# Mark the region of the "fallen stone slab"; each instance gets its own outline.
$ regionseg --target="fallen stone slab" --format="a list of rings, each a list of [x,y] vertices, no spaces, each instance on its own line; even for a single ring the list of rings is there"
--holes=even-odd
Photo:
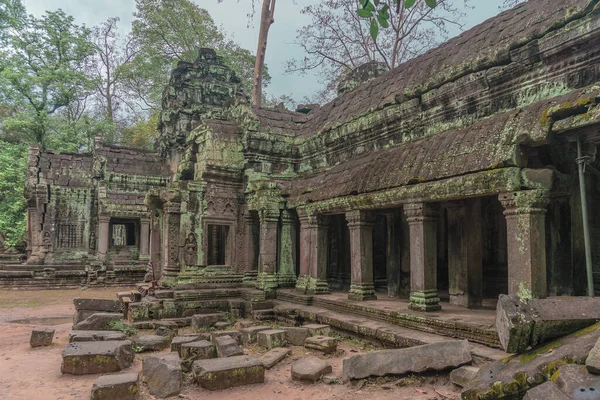
[[[476,378],[479,368],[472,366],[463,366],[453,370],[450,374],[450,381],[454,384],[460,387],[465,387],[471,381]]]
[[[259,358],[267,370],[271,368],[284,359],[287,355],[291,353],[291,349],[285,348],[273,348]]]
[[[69,333],[69,342],[83,342],[104,341],[115,340],[119,341],[126,340],[126,335],[119,331],[90,331],[92,330],[76,331],[74,330]]]
[[[281,328],[286,332],[286,338],[288,343],[295,346],[303,346],[306,339],[309,335],[309,330],[304,327],[285,327]]]
[[[196,314],[192,316],[191,323],[192,327],[198,330],[205,331],[209,329],[214,326],[217,322],[225,320],[226,315],[223,313],[213,313],[211,314]]]
[[[217,357],[216,348],[214,344],[208,341],[204,340],[192,341],[194,342],[185,343],[181,345],[179,355],[182,360],[190,360],[194,361],[200,359],[208,359]]]
[[[336,352],[337,348],[337,339],[331,337],[325,336],[314,336],[306,338],[304,346],[307,348],[317,350],[322,352],[325,354],[331,354]]]
[[[200,335],[196,334],[192,334],[190,335],[186,335],[178,336],[174,337],[172,341],[171,342],[171,351],[173,352],[177,352],[181,357],[180,351],[181,345],[188,343],[190,343],[201,339]]]
[[[303,328],[308,329],[309,335],[310,336],[327,336],[331,333],[331,329],[329,325],[319,324],[307,324],[302,326]]]
[[[62,351],[62,359],[61,372],[78,375],[117,372],[130,366],[134,358],[131,348],[132,341],[98,341],[96,342],[79,342],[71,343]]]
[[[600,317],[600,298],[562,296],[539,299],[521,300],[518,296],[510,295],[500,295],[496,310],[496,327],[501,344],[504,350],[510,353],[517,353],[525,351],[530,347],[536,347],[553,339],[564,336],[586,327],[594,324]]]
[[[278,329],[271,329],[269,330],[261,331],[257,333],[257,339],[258,345],[266,349],[271,349],[277,347],[282,347],[287,344],[286,333],[284,330]]]
[[[234,330],[229,330],[225,331],[214,331],[210,333],[210,339],[214,344],[216,338],[224,336],[228,336],[234,339],[239,344],[243,343],[242,342],[242,334],[240,331]]]
[[[252,326],[240,329],[241,337],[243,345],[247,345],[252,344],[257,342],[257,333],[263,331],[273,329],[269,326]]]
[[[159,326],[156,330],[156,335],[162,336],[165,337],[172,337],[176,336],[178,332],[178,328],[173,329],[163,326]]]
[[[167,354],[147,355],[142,360],[142,373],[147,384],[149,393],[161,398],[178,395],[182,386],[183,378],[180,360],[178,355],[174,353]]]
[[[600,375],[600,338],[596,343],[594,347],[590,352],[586,360],[585,364],[588,372],[593,374]]]
[[[344,380],[355,379],[363,379],[372,376],[401,375],[409,373],[421,373],[427,371],[440,371],[461,366],[470,363],[472,359],[468,341],[464,340],[461,341],[447,341],[408,348],[377,351],[353,356],[348,359],[343,360],[343,369],[342,373]]]
[[[264,382],[264,367],[261,361],[255,358],[248,356],[233,356],[235,357],[222,358],[210,360],[198,360],[193,363],[193,373],[195,381],[202,387],[208,390],[219,390]]]
[[[51,328],[37,327],[32,330],[30,341],[30,346],[35,347],[48,346],[52,344],[53,338],[55,333],[55,329]]]
[[[294,362],[291,367],[291,372],[292,380],[316,382],[323,376],[332,372],[332,368],[329,363],[314,356],[309,356]]]
[[[73,328],[75,330],[112,330],[112,324],[116,322],[121,321],[123,317],[122,314],[112,313],[106,313],[102,312],[100,313],[95,313],[90,316],[84,320],[76,324]]]
[[[121,313],[123,310],[122,303],[116,300],[102,299],[77,298],[73,300],[73,303],[76,311],[84,310],[104,312]]]
[[[219,330],[220,329],[225,329],[230,327],[233,325],[229,322],[224,321],[220,321],[216,323],[215,322],[214,328]]]
[[[120,374],[100,376],[93,384],[91,392],[91,400],[134,400],[138,398],[139,390],[139,375],[137,372]]]
[[[550,381],[529,390],[523,398],[523,400],[569,400],[569,398],[562,392],[558,388],[554,382]]]
[[[130,339],[137,348],[138,348],[137,352],[148,351],[159,351],[169,347],[170,343],[170,337],[166,336],[155,335],[149,334],[147,335],[141,334],[130,337]]]
[[[596,399],[600,399],[600,379],[595,375],[588,373],[586,367],[581,365],[572,364],[561,366],[552,376],[552,380],[560,390],[562,392],[570,399],[579,400]]]
[[[220,336],[215,338],[214,343],[216,348],[217,356],[221,358],[226,357],[238,356],[244,354],[243,349],[239,345],[237,341],[229,336]]]

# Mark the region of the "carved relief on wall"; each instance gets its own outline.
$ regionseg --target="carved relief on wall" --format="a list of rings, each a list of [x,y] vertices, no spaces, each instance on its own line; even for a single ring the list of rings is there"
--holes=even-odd
[[[186,239],[184,246],[184,259],[185,265],[197,265],[197,241],[195,233],[189,233]]]
[[[43,246],[46,250],[49,250],[51,246],[51,239],[50,232],[46,231],[44,231],[42,240]]]
[[[207,204],[207,212],[209,216],[220,217],[235,218],[238,202],[237,198],[229,197],[211,197]]]
[[[89,249],[92,250],[96,250],[97,243],[96,242],[96,235],[94,231],[93,230],[90,234],[89,241]]]
[[[180,224],[179,218],[172,215],[168,216],[168,239],[169,259],[169,263],[176,264],[178,260],[179,224]]]

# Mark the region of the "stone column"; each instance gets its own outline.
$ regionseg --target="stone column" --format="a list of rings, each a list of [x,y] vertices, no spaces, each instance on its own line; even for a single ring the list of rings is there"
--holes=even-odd
[[[499,198],[505,209],[504,214],[506,218],[507,226],[508,258],[508,272],[509,294],[514,295],[528,291],[533,297],[542,298],[547,297],[546,267],[545,218],[546,210],[549,200],[545,192],[540,190],[531,190],[500,194]]]
[[[277,261],[277,238],[279,215],[279,210],[264,209],[259,212],[260,224],[260,262],[257,280],[257,288],[266,292],[274,292],[277,287],[277,277],[276,273]]]
[[[439,216],[438,207],[432,204],[419,202],[404,205],[404,210],[409,224],[410,238],[410,257],[411,291],[409,308],[422,311],[436,311],[441,309],[437,286],[437,223]]]
[[[360,301],[376,299],[373,277],[373,237],[374,215],[370,212],[358,210],[354,210],[346,213],[350,235],[351,261],[351,286],[348,298],[351,300],[356,300]]]
[[[247,282],[256,282],[258,271],[258,266],[256,256],[256,242],[254,234],[255,226],[257,222],[253,217],[249,210],[248,210],[246,215],[244,216],[245,232],[244,244],[245,258],[245,267],[243,280]]]
[[[482,260],[481,199],[477,198],[460,202],[448,204],[447,209],[448,233],[448,259],[450,304],[471,308],[480,307],[482,302],[483,269]]]
[[[310,247],[311,247],[309,263],[309,272],[310,276],[307,285],[307,292],[311,294],[325,294],[329,293],[327,278],[328,250],[328,234],[329,220],[327,216],[313,215],[308,221],[310,233]]]
[[[98,218],[99,229],[98,230],[98,256],[100,260],[105,260],[108,252],[109,242],[109,232],[110,216],[104,215],[100,215]]]
[[[300,263],[299,268],[299,274],[296,281],[296,288],[299,292],[306,293],[310,274],[310,263],[312,247],[311,244],[312,227],[309,223],[309,216],[304,210],[297,210],[300,227],[299,254],[299,259]]]
[[[140,260],[149,260],[149,253],[150,231],[150,218],[141,218],[140,221]]]
[[[388,297],[399,297],[400,293],[401,285],[402,259],[402,229],[399,212],[395,211],[395,212],[386,214],[387,241],[386,246],[386,269],[388,292]]]
[[[177,277],[180,272],[180,262],[179,258],[180,254],[180,230],[181,208],[181,203],[177,202],[166,202],[163,206],[163,260],[162,264],[163,270],[163,279],[172,279]]]
[[[279,255],[278,282],[280,287],[294,287],[296,282],[296,222],[294,217],[289,210],[283,210],[281,216],[281,226],[279,246]]]

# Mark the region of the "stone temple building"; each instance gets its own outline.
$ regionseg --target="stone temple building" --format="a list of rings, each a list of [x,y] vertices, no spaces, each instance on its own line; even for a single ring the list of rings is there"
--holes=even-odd
[[[164,93],[157,153],[96,143],[90,154],[58,154],[32,146],[26,188],[29,239],[27,263],[2,265],[0,280],[4,286],[131,282],[141,281],[151,260],[161,284],[183,288],[254,286],[268,295],[283,299],[306,298],[329,292],[345,293],[352,302],[391,297],[405,298],[413,310],[434,311],[447,304],[474,309],[501,294],[531,293],[535,297],[587,294],[586,249],[597,277],[600,270],[600,184],[596,154],[600,136],[600,7],[597,0],[530,0],[481,24],[442,45],[388,72],[359,71],[351,75],[335,100],[322,106],[300,106],[297,111],[251,107],[234,73],[213,50],[201,49],[195,62],[179,62]],[[586,166],[583,181],[578,176],[578,165]],[[582,204],[589,205],[584,225]],[[587,248],[583,235],[587,230],[591,239]]]

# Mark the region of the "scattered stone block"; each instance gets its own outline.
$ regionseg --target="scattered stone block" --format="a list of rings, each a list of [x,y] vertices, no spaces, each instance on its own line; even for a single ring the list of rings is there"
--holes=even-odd
[[[62,359],[61,372],[78,375],[117,372],[130,366],[134,358],[130,341],[98,341],[96,342],[81,342],[71,343],[62,351]]]
[[[288,343],[292,345],[299,346],[304,346],[305,339],[309,336],[309,332],[308,328],[302,327],[285,327],[281,328],[286,332],[286,338]]]
[[[173,290],[156,290],[154,294],[157,299],[166,299],[173,298],[174,294]]]
[[[316,382],[323,376],[332,372],[332,368],[329,363],[314,356],[309,356],[294,362],[291,367],[292,380]]]
[[[285,348],[273,348],[262,356],[260,359],[267,370],[269,369],[284,359],[287,355],[291,353],[291,349]]]
[[[172,337],[176,335],[177,334],[177,330],[173,330],[164,326],[159,326],[156,330],[156,335],[166,337]]]
[[[134,400],[138,398],[139,388],[139,375],[137,372],[120,374],[100,376],[93,385],[91,392],[91,400]]]
[[[139,351],[159,351],[169,347],[170,341],[170,337],[168,337],[157,335],[136,335],[130,338],[134,345],[142,349]]]
[[[222,358],[210,360],[198,360],[193,363],[193,374],[196,381],[200,386],[208,390],[220,390],[238,386],[242,386],[264,382],[264,366],[260,360],[247,356],[233,356],[235,357]]]
[[[183,344],[194,342],[198,340],[200,340],[200,335],[196,334],[192,334],[194,335],[190,335],[176,336],[171,342],[171,351],[173,352],[177,352],[181,357],[180,350],[180,349]]]
[[[119,331],[93,331],[89,330],[79,331],[74,330],[69,333],[69,342],[84,342],[103,341],[107,341],[114,340],[119,341],[126,340],[126,335]]]
[[[179,356],[174,353],[163,355],[149,355],[144,357],[142,361],[142,371],[144,379],[147,383],[150,394],[163,398],[178,395],[181,389],[183,379],[181,366]]]
[[[237,343],[240,344],[242,343],[242,334],[240,331],[234,330],[229,330],[227,331],[214,331],[210,333],[210,339],[214,344],[216,338],[224,336],[229,336],[236,340]]]
[[[585,366],[574,364],[564,365],[557,370],[552,377],[552,381],[555,382],[558,389],[565,394],[567,398],[576,400],[583,399],[600,399],[600,379],[596,376],[588,373]]]
[[[128,298],[131,300],[133,300],[133,292],[131,291],[126,291],[122,292],[117,292],[116,295],[120,303],[124,298]]]
[[[240,329],[241,337],[243,345],[247,345],[252,344],[257,342],[257,333],[263,331],[270,330],[273,328],[269,326],[250,326],[252,327],[247,327]]]
[[[323,383],[330,384],[338,384],[339,382],[339,378],[336,376],[332,374],[326,374],[328,375],[323,375],[322,378]]]
[[[216,349],[214,344],[208,341],[204,340],[198,340],[191,342],[185,343],[180,346],[179,354],[182,360],[186,360],[193,359],[191,360],[206,359],[214,358],[217,356]]]
[[[257,339],[258,345],[262,347],[267,349],[271,349],[277,347],[282,347],[287,344],[286,333],[284,330],[278,329],[272,329],[268,330],[257,332]]]
[[[55,329],[51,328],[36,327],[32,331],[30,339],[30,347],[36,347],[47,346],[51,345],[54,337]]]
[[[471,381],[476,378],[479,368],[471,366],[463,366],[453,370],[450,374],[450,381],[454,384],[461,387],[465,387]]]
[[[600,375],[600,338],[596,343],[594,347],[590,352],[585,362],[588,372],[593,374]]]
[[[304,346],[307,348],[316,350],[321,351],[325,354],[330,354],[334,353],[337,349],[337,339],[331,337],[325,336],[314,336],[306,338]]]
[[[76,311],[84,310],[104,312],[117,313],[121,313],[123,309],[121,302],[116,300],[102,299],[77,298],[73,300],[73,303]]]
[[[217,322],[222,321],[226,318],[224,313],[214,313],[212,314],[197,314],[192,316],[191,325],[194,328],[198,330],[205,331],[214,326]]]
[[[548,381],[534,388],[529,390],[524,397],[523,400],[570,400],[563,392],[561,392],[553,381]]]
[[[329,325],[319,324],[308,324],[301,326],[304,328],[308,329],[309,336],[328,336],[330,333],[331,329],[330,329]]]
[[[220,336],[215,338],[214,343],[216,348],[217,356],[221,358],[226,357],[238,356],[244,354],[243,349],[239,345],[237,341],[229,336]]]
[[[371,376],[402,375],[409,373],[420,373],[431,370],[440,371],[451,368],[455,368],[470,363],[472,359],[468,341],[464,340],[461,341],[447,341],[408,348],[377,351],[353,356],[343,361],[343,380],[356,379],[364,379]]]
[[[122,314],[112,313],[106,313],[102,312],[100,313],[95,313],[90,316],[84,320],[76,324],[73,328],[75,330],[111,330],[113,329],[111,325],[113,323],[122,320]]]
[[[218,322],[214,324],[215,329],[225,329],[230,327],[233,325],[229,322],[221,321]]]

